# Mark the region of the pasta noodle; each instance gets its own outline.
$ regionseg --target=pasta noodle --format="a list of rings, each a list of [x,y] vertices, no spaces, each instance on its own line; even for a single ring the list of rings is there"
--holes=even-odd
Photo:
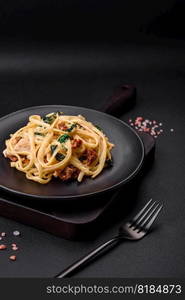
[[[81,115],[75,116],[68,116],[58,112],[48,114],[43,118],[39,115],[30,115],[28,124],[12,134],[8,140],[6,140],[6,148],[3,152],[4,156],[10,159],[11,161],[10,165],[20,171],[24,172],[27,179],[43,184],[48,183],[53,177],[58,177],[63,180],[76,179],[81,182],[86,175],[94,178],[99,175],[106,166],[112,161],[111,150],[114,145],[110,142],[101,129],[89,122]]]

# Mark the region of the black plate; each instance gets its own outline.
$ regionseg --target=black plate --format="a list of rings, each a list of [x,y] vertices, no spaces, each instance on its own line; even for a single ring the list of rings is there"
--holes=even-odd
[[[45,106],[38,106],[24,109],[8,115],[0,119],[0,134],[1,138],[0,149],[1,154],[5,146],[5,140],[9,137],[9,133],[13,133],[28,122],[29,115],[36,114],[44,115],[50,112],[57,111],[61,111],[68,115],[76,115],[80,114],[87,118],[90,121],[100,126],[108,137],[110,141],[114,143],[115,147],[112,152],[114,162],[113,167],[106,169],[97,177],[95,179],[87,178],[81,183],[76,182],[66,183],[63,182],[58,179],[54,179],[46,185],[43,185],[26,179],[25,175],[21,172],[15,169],[10,167],[9,160],[0,155],[0,187],[9,192],[21,196],[25,199],[28,197],[43,199],[59,199],[64,200],[77,199],[82,197],[95,195],[119,187],[132,178],[139,170],[142,164],[144,157],[144,147],[140,138],[132,128],[131,128],[125,123],[116,118],[104,113],[86,108],[60,105],[49,105]]]

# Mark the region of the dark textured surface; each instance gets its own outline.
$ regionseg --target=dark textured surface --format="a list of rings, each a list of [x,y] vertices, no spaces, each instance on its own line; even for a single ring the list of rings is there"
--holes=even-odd
[[[153,232],[144,239],[136,243],[125,242],[105,255],[75,276],[88,277],[161,277],[185,276],[184,267],[184,258],[185,203],[184,168],[185,162],[184,125],[185,61],[184,53],[185,45],[183,41],[159,41],[155,39],[144,40],[140,39],[140,43],[126,42],[121,45],[115,45],[105,44],[101,46],[81,45],[67,45],[59,47],[55,45],[35,46],[27,46],[23,43],[14,45],[14,52],[6,45],[1,45],[0,58],[0,90],[1,116],[19,109],[33,105],[48,104],[61,104],[78,105],[98,109],[112,93],[113,88],[123,83],[135,84],[138,94],[137,105],[121,118],[126,121],[131,117],[142,115],[147,118],[154,119],[163,123],[164,133],[157,140],[155,161],[138,186],[132,194],[126,191],[120,195],[120,200],[124,203],[123,208],[112,217],[112,211],[109,211],[108,223],[99,227],[99,231],[95,237],[86,241],[68,241],[29,227],[14,222],[4,218],[0,218],[0,230],[7,232],[7,241],[11,242],[16,241],[20,248],[16,262],[9,262],[8,255],[12,252],[8,250],[1,252],[0,261],[0,276],[50,277],[55,275],[69,264],[101,242],[114,235],[119,225],[128,215],[133,214],[151,197],[164,203],[164,208],[155,224]],[[13,229],[20,229],[22,236],[13,239],[12,234]],[[174,128],[174,132],[170,132],[170,128]]]
[[[110,0],[55,0],[31,0],[27,1],[17,0],[16,2],[12,0],[2,0],[0,4],[0,35],[11,38],[22,37],[25,39],[48,40],[60,40],[64,39],[69,40],[80,40],[78,39],[89,40],[95,39],[104,40],[117,39],[122,40],[126,37],[142,31],[143,32],[154,33],[160,36],[178,37],[183,39],[185,34],[184,18],[185,6],[184,0],[164,0],[160,1],[136,0],[116,0],[118,1]]]

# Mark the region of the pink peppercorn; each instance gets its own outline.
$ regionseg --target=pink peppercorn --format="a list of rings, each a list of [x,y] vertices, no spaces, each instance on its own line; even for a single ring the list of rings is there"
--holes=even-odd
[[[16,260],[16,256],[15,255],[11,255],[9,258],[10,260],[15,261]]]
[[[0,250],[4,250],[7,249],[7,246],[3,244],[0,245]]]
[[[132,127],[133,125],[135,129],[141,132],[145,132],[156,138],[160,135],[163,130],[158,128],[162,126],[162,123],[157,123],[157,121],[155,120],[152,121],[148,119],[144,119],[143,117],[136,117],[135,120],[129,119],[129,122]],[[172,132],[173,132],[173,129],[169,130]]]

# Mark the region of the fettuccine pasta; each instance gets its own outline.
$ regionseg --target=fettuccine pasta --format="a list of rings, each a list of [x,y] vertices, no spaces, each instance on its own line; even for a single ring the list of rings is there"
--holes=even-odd
[[[42,118],[40,115],[30,115],[28,124],[12,134],[8,140],[6,140],[6,148],[3,152],[4,156],[11,160],[10,165],[20,171],[24,172],[27,179],[43,184],[48,183],[53,177],[58,177],[64,181],[73,179],[77,179],[80,183],[86,175],[94,178],[100,174],[104,168],[112,162],[111,150],[114,145],[110,142],[101,129],[89,122],[81,115],[75,116],[64,115],[58,112],[56,113],[51,113]]]

